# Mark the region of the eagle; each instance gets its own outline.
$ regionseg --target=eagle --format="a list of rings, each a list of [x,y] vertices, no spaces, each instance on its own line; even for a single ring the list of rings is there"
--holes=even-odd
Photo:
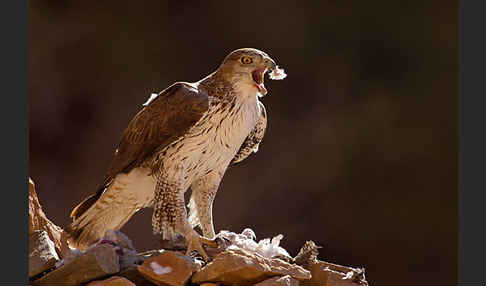
[[[213,201],[222,178],[228,168],[242,161],[257,150],[266,130],[267,118],[265,107],[259,99],[268,93],[264,83],[264,75],[268,71],[271,79],[283,79],[286,75],[266,53],[254,48],[242,48],[231,52],[214,72],[194,83],[177,82],[157,94],[152,95],[133,118],[125,129],[106,174],[96,193],[89,196],[75,207],[70,215],[73,220],[65,229],[69,246],[83,250],[101,238],[108,229],[119,230],[140,208],[153,207],[152,222],[153,234],[162,234],[163,239],[173,240],[180,234],[187,240],[187,254],[196,251],[207,261],[208,257],[201,244],[210,244],[215,237],[212,213]],[[191,191],[188,216],[183,195],[190,187]],[[201,227],[202,236],[194,229],[196,225]]]

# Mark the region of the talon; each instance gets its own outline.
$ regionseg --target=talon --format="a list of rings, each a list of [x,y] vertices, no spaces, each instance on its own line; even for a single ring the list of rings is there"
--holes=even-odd
[[[188,240],[188,245],[186,253],[187,256],[191,256],[190,255],[194,250],[198,252],[203,258],[205,262],[209,262],[209,257],[206,253],[202,246],[201,241],[201,237],[197,236],[192,236],[186,240]]]
[[[199,238],[201,243],[213,248],[218,248],[218,244],[216,240],[217,239],[209,239],[205,237],[201,236]]]

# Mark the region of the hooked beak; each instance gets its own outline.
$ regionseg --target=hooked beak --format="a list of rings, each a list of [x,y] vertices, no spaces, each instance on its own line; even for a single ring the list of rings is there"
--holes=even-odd
[[[264,63],[265,67],[269,70],[272,71],[276,69],[277,67],[276,63],[270,58],[265,58]]]
[[[287,76],[284,70],[284,69],[278,67],[274,61],[270,58],[266,58],[264,61],[264,63],[268,70],[270,70],[269,77],[270,79],[275,80],[281,80],[285,78]]]
[[[252,77],[255,85],[259,91],[259,96],[263,96],[267,94],[267,91],[264,85],[264,75],[266,71],[270,71],[269,75],[270,79],[277,80],[284,79],[286,75],[283,69],[281,69],[276,65],[275,61],[268,57],[265,57],[263,64],[264,64],[264,68],[258,69],[252,72]]]

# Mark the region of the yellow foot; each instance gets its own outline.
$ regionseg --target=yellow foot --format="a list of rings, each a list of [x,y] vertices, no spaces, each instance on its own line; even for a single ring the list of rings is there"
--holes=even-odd
[[[194,250],[198,252],[203,258],[205,262],[209,262],[209,257],[203,247],[203,244],[208,246],[210,247],[217,248],[218,246],[217,242],[214,240],[209,239],[204,237],[197,234],[194,234],[186,238],[188,243],[187,248],[186,255],[189,256]]]
[[[209,258],[202,246],[199,235],[190,235],[192,236],[186,238],[188,243],[187,248],[186,255],[189,256],[194,250],[198,252],[203,258],[205,262],[209,262]]]
[[[218,248],[218,244],[215,239],[209,239],[205,237],[201,236],[199,238],[201,243],[213,248]]]

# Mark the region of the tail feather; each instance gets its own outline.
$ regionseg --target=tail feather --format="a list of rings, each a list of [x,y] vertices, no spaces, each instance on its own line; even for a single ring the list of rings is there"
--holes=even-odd
[[[74,208],[71,213],[70,216],[74,220],[78,218],[90,208],[100,197],[105,189],[105,188],[96,193],[92,194],[85,199]]]
[[[127,174],[120,174],[104,189],[90,196],[74,208],[71,215],[74,221],[65,228],[65,231],[68,235],[68,241],[71,247],[75,247],[84,250],[91,244],[102,238],[108,229],[118,230],[141,208],[148,206],[153,197],[153,192],[155,184],[153,177],[147,175],[149,171],[142,169],[135,169]]]
[[[138,209],[129,205],[125,205],[114,202],[107,204],[104,203],[103,196],[89,208],[64,229],[68,234],[68,241],[71,246],[83,250],[104,236],[105,232],[109,229],[118,230],[135,214]]]

